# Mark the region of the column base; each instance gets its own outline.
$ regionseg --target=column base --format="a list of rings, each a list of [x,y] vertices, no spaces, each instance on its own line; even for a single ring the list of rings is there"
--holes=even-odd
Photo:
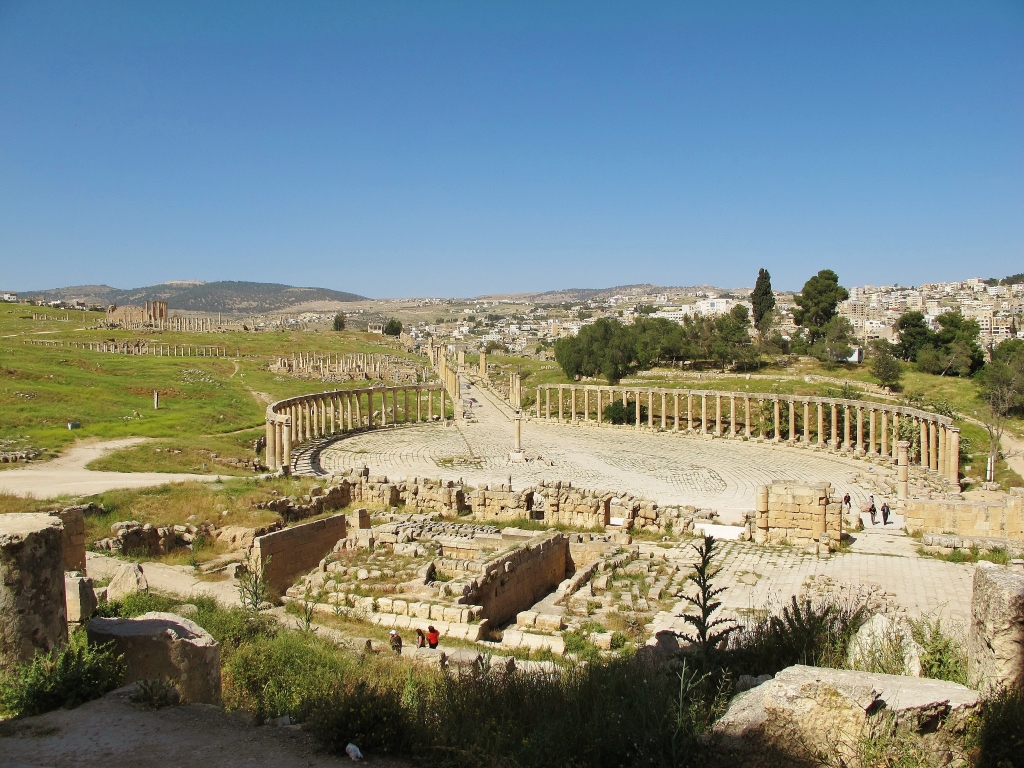
[[[526,460],[526,452],[523,450],[512,450],[509,456],[510,460],[516,462],[522,462]]]

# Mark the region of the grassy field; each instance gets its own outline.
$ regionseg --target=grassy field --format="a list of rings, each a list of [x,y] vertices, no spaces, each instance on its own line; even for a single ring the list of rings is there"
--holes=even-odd
[[[377,352],[414,358],[383,337],[363,333],[299,332],[191,334],[183,333],[151,333],[85,329],[99,317],[96,313],[69,312],[16,305],[0,306],[0,451],[32,447],[51,457],[78,438],[139,436],[164,439],[152,447],[136,447],[99,461],[96,468],[134,470],[233,473],[225,464],[217,465],[204,450],[239,459],[252,457],[252,444],[262,426],[267,401],[328,388],[321,382],[271,374],[267,365],[272,358],[302,351],[337,354]],[[31,339],[86,341],[146,339],[167,345],[218,346],[228,349],[232,358],[130,356],[24,343]],[[153,390],[160,391],[160,410],[153,410]],[[80,429],[68,430],[68,422],[79,422]],[[352,382],[341,386],[357,387],[366,383]],[[183,453],[167,453],[167,447]]]

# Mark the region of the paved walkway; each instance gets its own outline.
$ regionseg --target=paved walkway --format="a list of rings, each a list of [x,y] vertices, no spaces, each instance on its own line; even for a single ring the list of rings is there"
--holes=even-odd
[[[135,473],[96,471],[85,469],[88,463],[111,452],[143,442],[146,438],[125,438],[105,441],[84,441],[77,444],[60,457],[44,463],[35,463],[22,467],[0,471],[0,491],[20,496],[32,496],[36,498],[50,498],[60,496],[74,496],[98,494],[112,489],[145,487],[175,482],[194,481],[209,482],[218,480],[218,476],[153,472]]]
[[[410,475],[462,479],[472,485],[512,482],[514,488],[532,485],[541,480],[569,480],[579,487],[626,491],[667,504],[689,504],[718,511],[726,521],[735,521],[754,508],[755,487],[779,479],[832,482],[840,495],[849,492],[857,505],[876,489],[854,484],[855,472],[889,472],[862,461],[806,449],[664,432],[638,432],[628,428],[591,425],[568,426],[536,420],[523,422],[522,439],[529,461],[513,463],[508,457],[513,440],[512,412],[490,392],[474,385],[465,385],[464,398],[474,401],[472,412],[476,420],[453,426],[429,424],[368,432],[332,440],[314,459],[315,471],[340,473],[354,467],[369,466],[372,472],[399,479]]]

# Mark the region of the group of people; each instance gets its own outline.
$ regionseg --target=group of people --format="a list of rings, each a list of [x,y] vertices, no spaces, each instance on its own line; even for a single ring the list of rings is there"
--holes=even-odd
[[[881,514],[883,527],[889,523],[889,517],[891,513],[891,509],[886,501],[883,501],[880,509],[876,507],[875,499],[873,493],[869,497],[869,507],[867,511],[871,518],[872,526],[877,525],[877,516],[880,511]],[[847,507],[850,512],[852,512],[852,503],[850,494],[846,493],[843,500],[843,505]]]
[[[440,637],[440,633],[433,625],[429,625],[426,633],[420,628],[416,628],[416,648],[421,648],[428,647],[435,650],[438,646]],[[403,641],[397,630],[392,629],[390,632],[390,645],[395,654],[400,655],[402,651]]]

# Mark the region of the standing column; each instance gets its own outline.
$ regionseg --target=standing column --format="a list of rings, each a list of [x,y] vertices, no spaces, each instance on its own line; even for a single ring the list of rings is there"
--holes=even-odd
[[[779,399],[775,398],[773,402],[774,418],[774,431],[773,442],[777,443],[780,442],[780,429],[781,425],[780,412],[781,408]]]
[[[929,442],[927,422],[923,419],[919,418],[920,432],[920,466],[925,469],[930,468],[929,451]]]
[[[667,416],[666,412],[667,408],[667,394],[664,390],[661,393],[661,427],[662,431],[665,431],[667,427]]]
[[[716,408],[715,431],[716,436],[722,436],[722,397],[720,393],[716,393]]]
[[[949,432],[948,461],[947,460],[948,473],[947,477],[950,482],[954,484],[959,484],[959,461],[960,439],[960,429],[955,427],[950,427]]]
[[[892,458],[895,462],[898,458],[898,449],[896,444],[900,439],[900,416],[899,412],[893,412],[892,423],[892,443],[891,447],[892,451]]]
[[[576,418],[576,387],[570,387],[570,422],[575,424]]]
[[[639,429],[641,426],[641,393],[638,389],[635,394],[635,428]]]
[[[603,415],[602,411],[603,401],[603,391],[599,386],[596,391],[596,395],[597,399],[596,404],[596,420],[599,425],[603,423]]]
[[[265,464],[269,470],[273,471],[277,470],[276,463],[275,429],[276,425],[271,418],[267,418],[266,423],[266,449]]]
[[[418,385],[415,390],[416,396],[416,422],[418,423],[422,421],[422,390]]]
[[[286,419],[283,430],[284,436],[281,465],[285,472],[285,474],[289,474],[291,470],[291,444],[292,446],[291,434],[293,426],[290,420]]]
[[[408,423],[409,421],[409,391],[407,388],[403,390],[404,394],[404,403],[403,422]]]
[[[823,448],[825,444],[824,433],[824,407],[820,400],[817,404],[817,444],[819,448]]]
[[[876,440],[877,436],[876,429],[876,409],[872,408],[869,411],[869,432],[868,455],[873,456],[877,456]]]
[[[701,434],[707,434],[707,397],[706,393],[701,393]]]
[[[947,455],[947,430],[945,426],[941,424],[937,426],[938,438],[938,454],[937,471],[944,477],[948,477],[948,469],[946,465]]]
[[[851,430],[850,407],[849,405],[844,405],[844,426],[843,433],[844,437],[843,446],[843,450],[850,452],[852,450],[851,441]]]
[[[830,428],[831,446],[834,451],[838,451],[840,445],[838,427],[838,405],[834,402],[830,404]]]
[[[900,440],[896,442],[897,452],[897,476],[898,480],[897,489],[897,498],[901,507],[907,499],[909,495],[908,472],[910,442]]]
[[[788,410],[789,420],[787,440],[790,444],[795,442],[795,403],[792,398],[788,400]]]
[[[736,416],[735,407],[736,403],[734,394],[730,392],[729,399],[729,413],[730,429],[729,427],[730,437],[735,438],[736,434]]]
[[[283,461],[283,451],[285,432],[285,425],[275,417],[274,428],[274,453],[275,463],[274,467],[275,471],[280,469]]]
[[[590,386],[583,388],[584,408],[584,421],[589,423],[590,419]]]
[[[433,390],[428,389],[427,394],[428,420],[432,422],[433,420]]]
[[[883,409],[881,412],[881,442],[880,455],[887,458],[889,457],[889,437],[888,432],[889,426],[888,415],[889,415],[887,410]]]
[[[680,424],[680,396],[678,392],[675,392],[673,396],[674,402],[674,427],[672,431],[679,432]]]
[[[647,393],[648,397],[648,427],[652,430],[654,425],[653,420],[654,416],[653,411],[654,404],[653,391],[649,389]]]
[[[856,455],[864,455],[865,452],[864,448],[863,409],[859,404],[856,408],[856,423],[857,427],[856,438],[856,444],[855,451]]]
[[[929,419],[928,423],[929,443],[929,462],[928,467],[933,471],[938,471],[938,454],[937,431],[937,423]]]
[[[564,420],[563,410],[564,390],[562,385],[559,385],[558,390],[558,419],[560,423]]]
[[[539,420],[541,417],[541,388],[538,386],[536,389],[536,416]]]
[[[744,434],[747,439],[751,439],[751,427],[750,404],[750,400],[749,395],[744,395]]]
[[[693,395],[689,391],[687,394],[687,430],[689,433],[693,433]]]
[[[810,402],[805,400],[803,404],[803,442],[806,447],[810,442]]]

